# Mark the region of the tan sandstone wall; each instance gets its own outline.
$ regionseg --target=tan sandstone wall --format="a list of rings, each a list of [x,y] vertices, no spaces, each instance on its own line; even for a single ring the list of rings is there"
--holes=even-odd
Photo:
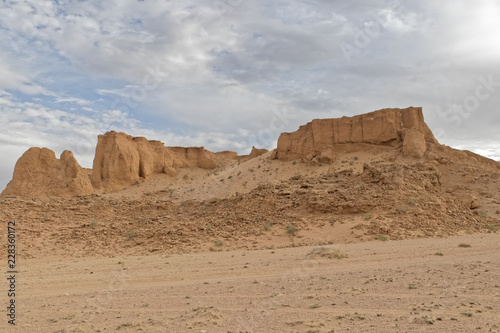
[[[165,173],[172,176],[176,174],[176,169],[187,167],[198,167],[206,169],[212,169],[218,167],[214,154],[201,147],[165,147],[161,141],[149,140],[143,137],[133,137],[124,133],[119,133],[112,131],[99,136],[94,160],[91,181],[96,190],[117,190],[137,183],[142,179],[148,178],[154,173]]]
[[[78,163],[70,151],[64,151],[59,160],[51,149],[33,147],[28,150],[20,157],[15,166],[13,178],[1,195],[12,195],[28,197],[54,196],[63,197],[68,197],[80,195],[92,194],[94,191],[87,173]]]
[[[356,116],[331,119],[316,119],[309,123],[300,127],[296,132],[288,133],[282,133],[279,138],[276,152],[272,156],[284,161],[298,159],[318,159],[324,162],[331,162],[335,157],[335,145],[350,143],[360,143],[379,144],[395,146],[403,142],[403,153],[407,156],[422,157],[426,150],[426,143],[438,143],[423,118],[422,108],[411,107],[406,109],[384,109]]]

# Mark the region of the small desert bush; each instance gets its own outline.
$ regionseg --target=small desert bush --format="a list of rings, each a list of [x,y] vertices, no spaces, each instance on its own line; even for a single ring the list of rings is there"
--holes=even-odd
[[[498,230],[498,226],[496,225],[487,225],[485,228],[494,232],[496,232]]]
[[[472,246],[469,244],[465,243],[461,243],[457,246],[460,247],[465,248],[469,248]]]
[[[265,224],[264,225],[264,229],[267,231],[271,229],[274,224],[274,222],[272,221],[270,221]]]
[[[129,240],[137,236],[137,234],[135,230],[131,230],[133,231],[130,231],[129,235],[127,236],[127,240]]]
[[[307,256],[311,258],[313,258],[317,256],[324,258],[335,259],[339,259],[348,258],[348,254],[345,253],[337,249],[331,249],[323,247],[318,247],[320,248],[314,248]]]
[[[297,226],[296,226],[292,224],[287,226],[286,227],[286,231],[289,235],[294,236],[298,230]]]
[[[133,326],[133,324],[129,322],[125,323],[123,323],[119,325],[116,329],[117,330],[118,330],[124,327],[129,327]]]
[[[407,211],[407,207],[403,205],[401,205],[397,207],[398,214],[399,213],[405,213]]]

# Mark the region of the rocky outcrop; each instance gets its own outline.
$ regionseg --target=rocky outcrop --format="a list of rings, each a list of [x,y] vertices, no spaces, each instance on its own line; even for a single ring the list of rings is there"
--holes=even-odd
[[[13,178],[1,195],[12,195],[28,197],[39,197],[48,196],[69,197],[90,194],[94,192],[87,172],[80,166],[70,151],[64,151],[58,160],[53,150],[45,148],[39,148],[33,147],[26,151],[16,163]]]
[[[149,140],[143,137],[133,137],[124,133],[119,133],[112,131],[99,136],[94,160],[91,181],[96,190],[117,190],[137,183],[142,179],[146,179],[154,173],[165,173],[172,176],[176,175],[176,170],[185,167],[197,167],[207,169],[217,168],[217,163],[213,154],[202,147],[165,147],[161,141]]]
[[[218,160],[223,167],[231,160],[245,161],[269,152],[265,149],[258,149],[254,147],[249,155],[239,156],[235,153],[226,151],[214,154],[201,147],[166,147],[162,142],[111,131],[99,136],[91,174],[77,163],[71,152],[65,151],[58,160],[52,151],[45,148],[32,148],[25,153],[17,163],[13,178],[3,193],[24,196],[69,196],[89,194],[94,192],[113,191],[128,187],[149,178],[154,174],[163,173],[174,177],[180,168],[194,168],[213,169],[218,167]],[[312,163],[333,163],[337,155],[343,153],[338,145],[353,144],[344,148],[361,149],[368,144],[389,146],[399,150],[407,157],[418,158],[424,157],[436,165],[442,163],[436,154],[427,153],[428,149],[446,149],[439,145],[424,120],[421,108],[411,107],[406,109],[385,109],[351,117],[344,117],[336,119],[317,119],[301,127],[296,132],[280,134],[277,148],[269,154],[271,159],[287,160],[300,160]],[[469,152],[461,152],[463,156],[500,168],[500,164]]]
[[[425,135],[422,131],[417,128],[410,128],[403,132],[404,136],[402,149],[403,155],[418,158],[422,157],[425,153],[427,149]]]
[[[476,209],[480,207],[480,205],[476,198],[470,194],[468,192],[467,194],[463,194],[458,196],[457,199],[458,199],[457,202],[459,202],[463,204],[465,208],[470,209]]]
[[[268,150],[266,149],[259,149],[254,146],[252,146],[252,148],[251,152],[249,156],[250,159],[257,157],[264,154],[268,152]]]
[[[166,147],[173,155],[174,159],[174,164],[178,167],[197,167],[205,169],[213,169],[217,167],[217,163],[215,159],[215,155],[213,153],[206,150],[202,147]]]
[[[406,109],[384,109],[352,117],[345,117],[333,119],[317,119],[300,127],[298,131],[290,133],[282,133],[278,140],[277,149],[273,156],[283,161],[301,159],[306,161],[331,162],[335,159],[335,146],[340,144],[357,143],[362,143],[393,146],[395,147],[402,143],[404,156],[421,157],[425,154],[427,143],[437,143],[431,131],[424,121],[422,108],[411,107]]]

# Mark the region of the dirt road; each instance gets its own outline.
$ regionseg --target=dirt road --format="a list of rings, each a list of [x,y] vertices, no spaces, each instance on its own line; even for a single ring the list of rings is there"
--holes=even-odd
[[[178,255],[159,255],[104,258],[62,258],[54,257],[24,260],[19,263],[17,306],[17,326],[11,327],[4,314],[0,327],[3,332],[285,332],[500,332],[500,235],[494,233],[443,238],[396,241],[380,241],[313,247],[251,251],[212,252]],[[4,280],[1,292],[6,305],[7,284]]]

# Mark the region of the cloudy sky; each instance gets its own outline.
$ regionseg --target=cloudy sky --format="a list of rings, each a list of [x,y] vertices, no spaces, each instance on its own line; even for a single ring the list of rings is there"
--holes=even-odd
[[[500,2],[496,0],[460,1],[386,1],[370,0],[348,1],[324,0],[282,1],[264,0],[148,0],[132,1],[4,0],[0,5],[0,188],[4,188],[11,177],[16,160],[31,146],[47,147],[59,154],[66,149],[72,150],[82,166],[91,167],[98,134],[113,130],[160,140],[169,145],[202,145],[213,151],[230,149],[247,154],[252,145],[273,149],[280,132],[293,130],[312,119],[354,115],[388,107],[422,106],[427,122],[441,143],[473,151],[500,160]]]

